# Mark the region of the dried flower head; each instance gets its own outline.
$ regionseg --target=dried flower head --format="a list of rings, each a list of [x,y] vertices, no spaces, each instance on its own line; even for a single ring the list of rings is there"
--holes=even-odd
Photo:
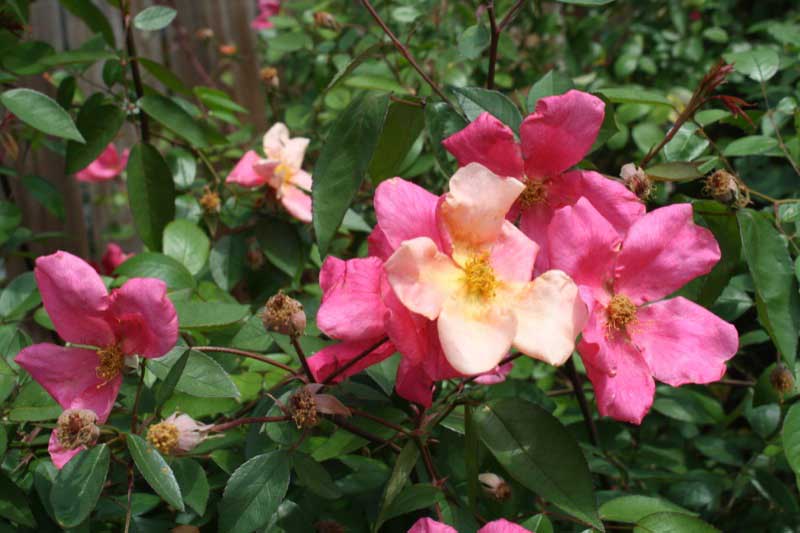
[[[312,428],[318,425],[320,420],[318,415],[316,401],[313,393],[305,387],[301,387],[291,398],[290,403],[290,410],[292,418],[298,429]]]
[[[638,197],[643,200],[647,200],[651,196],[653,189],[651,181],[644,170],[632,163],[628,163],[621,168],[620,175],[626,187]]]
[[[264,325],[265,329],[287,335],[296,336],[300,335],[304,332],[306,325],[306,316],[301,303],[281,292],[269,298],[262,316],[262,321]]]
[[[72,450],[83,445],[90,445],[94,443],[99,436],[100,430],[96,424],[97,420],[97,416],[95,412],[87,409],[67,409],[58,417],[56,430],[58,441],[61,447],[66,450]]]
[[[280,80],[277,69],[273,67],[264,67],[259,71],[260,79],[267,85],[276,88],[278,88],[280,84]]]
[[[331,13],[323,11],[318,11],[314,13],[314,22],[316,26],[335,30],[339,30],[339,23]]]
[[[211,190],[209,186],[205,186],[204,190],[199,202],[205,213],[210,214],[219,213],[221,201],[219,195],[215,192]]]
[[[794,387],[794,377],[791,371],[782,364],[778,364],[770,375],[770,383],[775,391],[781,394],[785,394],[791,391]]]
[[[747,202],[741,193],[738,182],[734,176],[725,170],[721,169],[711,174],[706,180],[703,190],[708,195],[719,202],[731,205],[745,206]]]

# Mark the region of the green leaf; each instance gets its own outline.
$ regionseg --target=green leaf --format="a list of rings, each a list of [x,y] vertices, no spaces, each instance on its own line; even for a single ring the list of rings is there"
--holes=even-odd
[[[442,173],[449,178],[452,174],[454,170],[454,166],[450,161],[448,153],[441,144],[444,139],[466,127],[469,123],[448,104],[443,102],[436,102],[434,103],[428,103],[425,108],[425,121],[430,144],[437,162]]]
[[[206,107],[212,110],[221,111],[231,113],[246,113],[249,111],[237,103],[226,93],[223,91],[206,87],[198,86],[193,89],[194,93]]]
[[[137,231],[143,242],[152,250],[160,250],[162,246],[162,238],[165,226],[175,218],[175,187],[170,170],[160,153],[153,146],[139,142],[131,151],[127,167],[129,203]]]
[[[720,533],[720,530],[717,529],[696,517],[681,513],[667,512],[661,512],[646,516],[639,521],[633,531],[635,533]]]
[[[479,478],[480,456],[479,452],[480,440],[478,429],[475,423],[474,412],[474,408],[467,404],[464,408],[464,449],[465,471],[467,478],[467,489],[469,506],[472,511],[476,511],[479,491]]]
[[[196,177],[197,163],[191,153],[181,148],[173,148],[167,153],[166,160],[172,174],[174,183],[178,189],[188,189],[193,183]]]
[[[354,57],[342,68],[341,68],[331,80],[325,90],[325,92],[329,92],[340,82],[355,70],[358,66],[384,48],[385,44],[380,42],[372,45],[362,51]]]
[[[165,6],[152,6],[143,10],[136,15],[133,22],[136,28],[143,31],[155,31],[160,30],[168,26],[173,20],[177,14],[176,10]]]
[[[24,88],[19,88],[6,91],[0,95],[0,102],[12,113],[23,122],[43,133],[83,143],[85,140],[75,125],[70,115],[53,99],[35,90]]]
[[[506,96],[498,91],[474,87],[453,87],[452,91],[456,93],[459,104],[471,122],[482,112],[488,112],[517,132],[522,121],[522,115],[514,103]]]
[[[171,221],[164,230],[163,243],[164,254],[175,259],[184,265],[191,274],[196,275],[202,270],[208,258],[210,249],[210,241],[208,237],[196,224],[184,219]]]
[[[738,156],[761,155],[779,146],[776,139],[762,135],[754,135],[752,136],[747,136],[736,139],[727,145],[723,151],[723,155],[729,157]]]
[[[667,161],[691,161],[702,155],[711,142],[697,133],[697,125],[690,123],[686,123],[680,128],[675,136],[664,146],[663,155]]]
[[[336,500],[342,497],[342,493],[336,486],[327,470],[323,466],[308,455],[296,453],[293,457],[293,467],[297,475],[299,482],[315,494],[325,499]]]
[[[795,474],[800,475],[800,404],[794,404],[788,411],[785,417],[781,434],[782,442],[785,454],[788,462]]]
[[[695,163],[680,161],[682,162],[672,162],[653,165],[645,170],[647,175],[658,178],[661,180],[668,181],[683,182],[701,178],[705,175],[699,171]]]
[[[475,409],[474,420],[482,441],[508,473],[521,484],[577,518],[603,531],[603,525],[598,516],[591,475],[581,449],[569,431],[552,415],[538,406],[518,398],[499,398]]]
[[[314,170],[314,181],[312,190],[313,202],[313,223],[320,254],[324,256],[340,225],[345,214],[361,185],[378,143],[388,109],[389,99],[387,94],[377,95],[366,94],[358,97],[339,115],[331,127]]]
[[[569,77],[553,70],[550,71],[534,83],[528,93],[526,101],[526,105],[529,112],[533,112],[539,99],[549,96],[560,95],[574,88],[572,81]]]
[[[210,398],[235,398],[239,396],[239,391],[228,374],[216,360],[201,352],[192,350],[175,386],[175,390],[197,397]],[[186,347],[177,346],[163,357],[150,360],[147,368],[160,379],[165,381],[185,353]]]
[[[131,456],[139,471],[154,491],[171,506],[181,511],[185,510],[180,488],[172,470],[160,453],[142,438],[134,434],[127,434],[126,439]]]
[[[398,456],[392,473],[385,487],[379,513],[374,528],[375,530],[379,530],[381,526],[387,519],[388,512],[396,499],[406,484],[419,458],[419,449],[416,443],[409,439]]]
[[[228,326],[244,319],[249,313],[248,306],[237,304],[229,303],[194,301],[179,301],[174,303],[182,329],[192,329],[205,330]]]
[[[194,288],[195,282],[190,272],[180,263],[174,259],[163,254],[152,252],[142,252],[130,258],[123,263],[115,270],[115,274],[131,278],[136,277],[151,277],[163,280],[171,291]]]
[[[386,179],[397,175],[401,170],[406,157],[423,129],[425,121],[424,108],[417,106],[410,105],[400,102],[391,102],[379,140],[369,165],[368,172],[374,185]]]
[[[62,193],[48,180],[39,176],[33,175],[27,175],[22,177],[21,181],[29,193],[44,207],[54,216],[63,221],[65,218],[65,213]]]
[[[50,493],[50,501],[56,519],[61,526],[66,528],[78,526],[86,519],[95,507],[103,488],[110,465],[110,452],[106,444],[100,444],[79,453],[69,461],[57,475]]]
[[[13,279],[0,294],[0,316],[6,319],[19,319],[28,311],[40,303],[41,299],[38,294],[36,281],[33,272],[26,272]]]
[[[104,13],[90,1],[86,0],[60,0],[60,5],[67,9],[71,13],[84,21],[91,30],[96,33],[102,34],[109,46],[114,47],[115,43],[114,32]]]
[[[477,59],[490,44],[490,33],[486,26],[481,24],[478,24],[467,27],[458,39],[458,50],[461,56],[469,60]]]
[[[741,264],[741,239],[739,229],[734,210],[727,206],[712,200],[698,200],[692,202],[696,221],[711,230],[720,246],[722,257],[709,274],[696,280],[699,284],[699,291],[695,300],[703,306],[709,307],[715,303],[729,282],[731,277]]]
[[[588,6],[601,6],[609,4],[615,0],[555,0],[561,3]]]
[[[169,89],[175,92],[188,96],[192,96],[192,91],[185,85],[181,79],[165,66],[157,62],[143,58],[136,58],[140,65],[151,75]]]
[[[662,512],[670,512],[681,513],[695,516],[696,514],[666,500],[654,497],[637,495],[627,495],[612,499],[601,505],[599,510],[600,516],[603,520],[627,523],[634,523],[651,514]]]
[[[138,103],[142,110],[176,135],[184,139],[197,148],[204,148],[208,146],[208,140],[206,132],[194,118],[185,110],[171,99],[157,94],[151,94],[141,98]]]
[[[724,412],[719,401],[709,395],[687,388],[679,388],[659,387],[653,406],[654,410],[673,419],[694,424],[715,424],[721,422],[724,416]]]
[[[613,103],[636,103],[654,105],[664,105],[672,107],[671,102],[664,96],[656,91],[633,88],[603,88],[596,91],[604,96]]]
[[[247,249],[247,245],[245,241],[241,236],[235,235],[226,235],[216,242],[210,253],[209,262],[209,266],[212,277],[217,284],[224,290],[229,291],[243,278],[245,271],[245,264],[244,259]]]
[[[85,140],[84,144],[69,140],[67,147],[65,173],[73,174],[83,169],[96,159],[106,148],[109,143],[114,139],[125,120],[125,114],[118,106],[104,103],[104,97],[99,92],[88,99],[80,109],[77,119],[77,127]]]
[[[183,496],[184,503],[201,516],[205,514],[207,502],[209,497],[210,487],[204,469],[197,461],[186,458],[180,458],[173,461],[172,466],[174,474]]]
[[[265,217],[256,225],[256,237],[261,248],[269,261],[279,269],[291,277],[299,275],[303,269],[307,252],[294,225],[284,220],[271,217]]]
[[[163,405],[172,395],[180,378],[181,378],[190,354],[190,349],[187,347],[176,363],[170,369],[166,376],[155,391],[155,400],[156,410],[160,409]]]
[[[7,477],[5,473],[0,472],[0,507],[0,516],[20,525],[35,528],[37,524],[23,491]],[[10,527],[6,531],[14,531]]]
[[[736,71],[746,75],[756,82],[765,82],[772,78],[778,71],[780,63],[780,58],[777,52],[771,48],[761,46],[751,50],[739,52],[724,54],[724,58],[729,63],[734,63]]]
[[[274,451],[254,457],[243,464],[232,474],[225,488],[220,508],[225,510],[219,516],[219,531],[223,533],[248,533],[266,526],[285,497],[289,484],[291,458],[283,451]]]
[[[750,271],[756,291],[758,316],[789,368],[794,368],[798,342],[798,327],[800,323],[800,295],[798,295],[798,283],[786,242],[774,227],[769,216],[744,208],[736,213],[741,233],[743,255]]]
[[[13,421],[40,421],[56,419],[60,414],[62,409],[42,387],[36,381],[28,381],[21,389],[11,406],[11,410],[9,414],[9,419]]]
[[[440,489],[430,484],[423,484],[422,483],[409,486],[403,490],[398,495],[384,511],[383,519],[387,521],[399,516],[434,505],[441,493]],[[377,527],[372,531],[379,531]]]

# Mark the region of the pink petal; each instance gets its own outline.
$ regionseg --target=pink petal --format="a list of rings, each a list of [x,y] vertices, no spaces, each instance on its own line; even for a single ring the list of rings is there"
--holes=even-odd
[[[284,145],[281,160],[282,158],[283,163],[294,169],[300,169],[304,158],[305,152],[309,143],[309,138],[296,137],[288,140]]]
[[[123,352],[128,355],[135,354],[150,358],[160,357],[169,351],[176,344],[178,336],[178,320],[174,306],[167,296],[166,284],[161,280],[150,278],[132,278],[119,288],[112,292],[109,313],[112,318],[117,337],[121,342]]]
[[[457,298],[449,298],[444,304],[437,323],[440,341],[445,356],[454,369],[463,374],[470,375],[485,373],[496,367],[510,349],[517,330],[517,322],[514,313],[506,309],[486,306],[481,309],[471,302]]]
[[[513,131],[499,120],[487,112],[483,112],[465,128],[442,141],[443,146],[456,158],[460,166],[465,166],[471,163],[479,163],[498,175],[519,178],[523,175],[523,163],[519,145],[515,139]]]
[[[434,382],[425,371],[422,365],[416,364],[408,359],[403,357],[398,368],[395,385],[395,392],[401,397],[409,401],[423,406],[427,408],[431,406],[434,388]]]
[[[542,273],[550,268],[549,261],[549,252],[548,229],[552,218],[554,214],[554,207],[546,203],[541,203],[520,211],[519,227],[522,232],[539,246],[539,252],[536,258],[534,274],[537,275]]]
[[[655,385],[649,369],[642,356],[636,348],[626,340],[607,340],[595,344],[581,341],[578,348],[589,378],[594,385],[597,406],[601,415],[639,425],[652,405],[655,392]],[[593,365],[596,359],[617,361],[616,370],[610,372],[601,370]]]
[[[472,163],[459,169],[450,180],[449,189],[440,208],[440,214],[454,243],[464,246],[481,246],[493,243],[500,235],[506,216],[515,200],[525,187],[521,182],[513,178],[502,178],[478,163]]]
[[[254,165],[261,160],[257,152],[251,150],[245,153],[228,175],[226,179],[226,183],[233,183],[244,187],[255,188],[266,184],[266,179],[254,170]]]
[[[53,429],[49,440],[48,449],[49,454],[53,463],[59,470],[76,455],[87,448],[84,444],[72,450],[63,449],[58,440],[56,429]]]
[[[516,317],[517,327],[513,343],[515,347],[528,356],[544,361],[552,365],[559,366],[565,362],[573,352],[576,338],[585,325],[588,315],[586,306],[580,297],[577,286],[565,273],[555,270],[550,270],[538,277],[521,291],[512,309]]]
[[[292,216],[304,223],[310,223],[312,220],[312,201],[310,196],[296,187],[290,185],[283,187],[280,199],[283,206]]]
[[[67,342],[104,347],[114,343],[114,334],[105,317],[109,302],[107,290],[97,272],[85,261],[67,252],[59,251],[53,254],[37,258],[36,262],[35,275],[45,308],[61,338]]]
[[[325,347],[307,359],[315,378],[319,381],[326,381],[338,370],[344,367],[351,361],[378,342],[380,338],[355,341],[347,341]],[[341,374],[337,375],[333,382],[337,383],[348,377],[356,374],[369,367],[382,361],[395,353],[395,347],[388,341],[383,343]]]
[[[720,258],[720,249],[713,235],[708,229],[693,224],[691,204],[675,204],[651,211],[632,226],[624,240],[617,262],[615,292],[628,295],[635,304],[659,299],[677,290],[693,279],[709,272]]]
[[[15,358],[15,362],[29,373],[64,409],[77,408],[90,409],[97,413],[100,424],[106,420],[116,398],[121,382],[121,375],[107,383],[97,377],[96,371],[99,361],[97,354],[93,351],[79,348],[63,347],[51,344],[41,343],[24,348]]]
[[[660,381],[676,387],[689,383],[705,384],[720,380],[726,372],[726,361],[734,356],[738,349],[738,334],[736,328],[702,307],[682,297],[678,297],[642,307],[637,312],[638,325],[632,328],[633,341],[642,349],[642,353],[654,377]]]
[[[462,271],[456,267],[451,258],[439,251],[435,243],[426,236],[406,241],[398,248],[385,264],[385,271],[390,285],[401,302],[411,311],[422,315],[432,320],[438,317],[446,297],[457,289],[457,283]]]
[[[420,519],[412,525],[411,529],[408,530],[408,533],[458,533],[458,531],[450,526],[426,517]]]
[[[386,261],[393,253],[395,249],[390,243],[385,233],[378,223],[368,237],[368,255],[377,257],[384,261]]]
[[[110,143],[98,157],[98,158],[88,165],[87,167],[76,173],[76,180],[87,182],[102,182],[112,179],[121,173],[127,163],[127,151],[123,153],[123,157],[121,158],[114,143]]]
[[[253,172],[260,177],[260,183],[254,186],[266,184],[277,191],[283,184],[283,177],[276,174],[275,171],[280,163],[273,160],[259,159],[258,161],[254,162],[252,166]]]
[[[439,249],[444,249],[438,226],[436,213],[438,201],[438,197],[420,187],[399,177],[383,181],[377,188],[374,197],[374,204],[377,220],[388,242],[392,249],[397,249],[404,241],[419,237],[428,237],[436,244]]]
[[[491,371],[480,375],[474,379],[474,382],[484,385],[491,385],[500,383],[505,381],[508,375],[513,368],[513,362],[508,362],[499,366]]]
[[[528,177],[549,177],[556,176],[579,162],[591,147],[596,138],[604,119],[604,104],[602,100],[585,92],[571,90],[563,95],[546,97],[539,100],[534,113],[525,118],[520,127],[522,154],[525,161],[525,172]]]
[[[539,249],[538,245],[526,236],[510,222],[504,221],[500,235],[491,250],[490,261],[492,267],[498,277],[506,281],[521,282],[529,282],[532,276],[534,263]]]
[[[289,130],[285,124],[277,122],[266,132],[262,139],[262,144],[264,152],[269,159],[274,160],[280,160],[283,153],[284,146],[289,140]]]
[[[504,519],[500,519],[488,523],[479,529],[477,533],[534,533],[529,530]]]
[[[297,187],[306,191],[307,192],[311,192],[313,183],[312,177],[309,173],[302,170],[298,170],[293,174],[292,179],[292,184]]]
[[[323,265],[320,275],[320,283],[324,292],[321,305],[317,314],[317,327],[327,335],[338,340],[360,340],[366,338],[377,338],[385,333],[384,318],[386,310],[381,297],[381,285],[383,277],[383,263],[380,259],[373,257],[354,259],[344,261],[328,255]]]
[[[614,264],[621,240],[620,236],[610,223],[602,216],[586,198],[582,198],[573,206],[568,206],[557,210],[548,231],[548,241],[555,244],[549,248],[549,267],[562,270],[571,276],[577,284],[602,290],[611,278]]]
[[[111,242],[107,244],[106,250],[101,260],[102,268],[102,272],[107,275],[111,275],[118,266],[134,255],[134,254],[126,254],[118,244]]]

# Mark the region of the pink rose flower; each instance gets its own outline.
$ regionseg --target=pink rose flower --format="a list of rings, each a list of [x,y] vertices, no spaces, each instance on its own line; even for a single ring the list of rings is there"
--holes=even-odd
[[[566,171],[581,160],[593,145],[604,119],[604,103],[598,98],[582,91],[572,90],[562,95],[542,98],[537,103],[535,111],[524,119],[520,127],[518,143],[513,131],[489,113],[482,113],[467,127],[443,141],[444,147],[455,156],[461,166],[476,162],[482,164],[496,174],[516,178],[527,184],[508,216],[512,220],[520,219],[520,230],[540,246],[535,272],[540,273],[548,269],[547,251],[550,246],[547,236],[547,229],[556,209],[573,204],[581,197],[586,197],[617,230],[622,231],[635,219],[644,213],[644,205],[624,185],[606,178],[597,172],[580,170]]]
[[[426,517],[418,520],[408,531],[408,533],[459,533],[456,529],[450,526]],[[477,533],[534,533],[527,529],[503,519],[499,519],[488,523],[479,529]]]
[[[136,255],[132,253],[125,253],[118,244],[111,242],[107,244],[106,250],[101,260],[100,273],[108,276],[112,275],[116,268],[128,259]]]
[[[103,182],[111,180],[120,174],[126,167],[130,151],[126,149],[120,154],[114,144],[110,143],[95,161],[91,163],[85,168],[76,173],[76,179],[85,182]]]
[[[251,27],[256,30],[270,29],[274,26],[270,19],[272,17],[278,14],[280,10],[281,4],[281,0],[259,0],[258,4],[259,14],[251,23]]]
[[[572,275],[591,311],[578,348],[595,389],[598,407],[602,415],[639,424],[652,405],[655,389],[654,378],[675,387],[688,383],[706,384],[721,379],[726,370],[726,363],[738,350],[738,334],[734,326],[722,320],[704,308],[682,297],[663,299],[695,278],[708,273],[721,257],[719,247],[710,230],[694,225],[691,204],[677,204],[657,209],[640,217],[620,236],[616,228],[585,198],[573,205],[558,210],[550,227],[549,240],[560,244],[550,249],[550,264]]]
[[[34,272],[44,306],[60,337],[68,343],[92,347],[60,346],[48,343],[37,344],[24,348],[14,359],[65,409],[88,409],[96,413],[100,425],[106,421],[120,389],[125,357],[136,355],[148,358],[161,357],[175,345],[178,335],[178,323],[175,308],[166,295],[166,286],[162,280],[147,278],[133,278],[109,294],[100,277],[91,266],[76,256],[62,250],[50,255],[38,257]]]
[[[310,192],[312,185],[312,176],[300,168],[310,139],[300,137],[290,138],[288,128],[283,123],[275,123],[263,137],[263,149],[267,159],[261,159],[255,151],[248,151],[225,179],[227,183],[233,183],[252,189],[266,184],[274,189],[278,199],[289,213],[302,222],[311,223],[312,217]]]
[[[562,271],[551,270],[530,281],[538,247],[504,217],[525,186],[514,178],[504,179],[476,162],[459,169],[450,181],[450,190],[440,202],[438,213],[445,240],[438,242],[429,237],[419,237],[404,241],[386,262],[387,279],[397,297],[409,310],[437,322],[437,329],[444,354],[455,370],[468,375],[484,373],[495,368],[512,346],[528,356],[556,365],[563,364],[573,351],[574,342],[586,319],[586,307],[579,297],[577,285]]]

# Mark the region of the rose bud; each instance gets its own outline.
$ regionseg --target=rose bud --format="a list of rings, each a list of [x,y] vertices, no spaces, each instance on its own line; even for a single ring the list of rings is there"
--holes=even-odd
[[[334,16],[330,13],[323,11],[318,11],[314,13],[314,21],[316,26],[336,30],[340,27]]]
[[[739,200],[739,186],[734,176],[725,170],[720,169],[711,174],[706,180],[704,188],[704,192],[719,202],[727,204],[738,204]]]
[[[782,364],[778,364],[771,373],[769,379],[772,386],[775,391],[781,394],[785,394],[791,391],[794,386],[794,377],[791,371]]]
[[[262,321],[265,329],[287,335],[294,336],[302,335],[306,327],[306,316],[304,312],[302,304],[281,292],[269,298],[262,316]]]
[[[274,88],[278,88],[280,84],[280,81],[277,69],[273,67],[264,67],[259,72],[261,81]]]
[[[498,501],[504,501],[511,497],[511,488],[505,480],[499,476],[493,473],[483,473],[478,476],[483,490],[486,495]]]
[[[152,425],[148,428],[147,439],[162,455],[166,455],[189,452],[206,438],[209,430],[212,426],[199,423],[188,415],[174,413],[167,418],[156,424]]]
[[[650,180],[647,176],[644,170],[632,163],[628,163],[622,167],[620,175],[627,188],[641,199],[646,200],[652,192],[652,184]]]

